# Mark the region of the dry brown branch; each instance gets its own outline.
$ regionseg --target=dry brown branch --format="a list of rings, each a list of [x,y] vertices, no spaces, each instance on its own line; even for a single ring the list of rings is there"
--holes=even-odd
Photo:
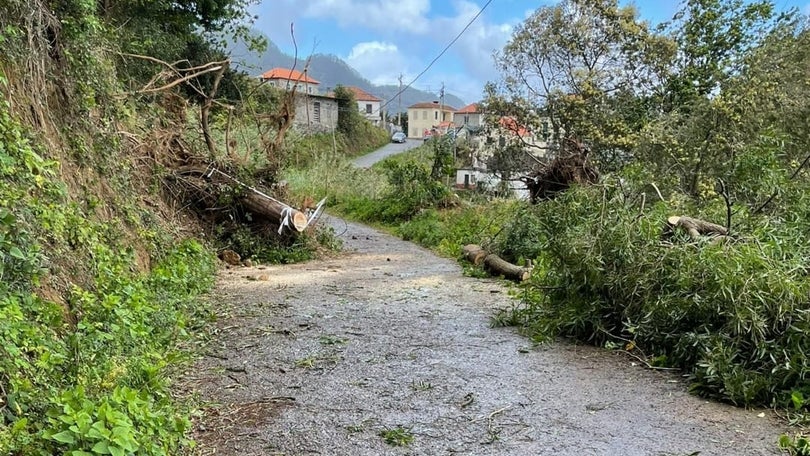
[[[141,94],[149,93],[153,93],[163,91],[169,89],[178,85],[196,78],[204,74],[210,73],[216,71],[220,71],[225,67],[221,66],[215,66],[183,77],[175,80],[163,86],[156,88],[142,89],[135,92]]]
[[[212,104],[220,83],[228,64],[227,63],[219,67],[215,77],[212,87],[203,104],[200,111],[200,117],[203,134],[211,159],[215,159],[216,155],[216,146],[210,132],[209,119],[209,115]]]
[[[566,155],[555,158],[550,165],[542,165],[529,175],[520,178],[529,191],[532,203],[553,198],[559,193],[566,190],[573,184],[586,185],[596,183],[599,178],[599,172],[587,159],[588,149],[580,143],[571,140],[573,151]]]

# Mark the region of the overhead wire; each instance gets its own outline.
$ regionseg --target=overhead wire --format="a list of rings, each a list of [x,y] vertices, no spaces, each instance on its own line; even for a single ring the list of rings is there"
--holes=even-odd
[[[488,0],[477,13],[464,27],[430,63],[422,71],[385,103],[380,106],[375,113],[379,113],[381,111],[389,104],[401,94],[410,87],[434,65],[453,45],[469,28],[492,2],[494,0]]]

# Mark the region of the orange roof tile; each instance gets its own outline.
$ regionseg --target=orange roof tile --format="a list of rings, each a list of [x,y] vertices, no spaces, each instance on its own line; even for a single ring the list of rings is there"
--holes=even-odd
[[[277,79],[308,83],[311,84],[320,84],[320,82],[309,77],[304,73],[292,69],[282,68],[274,68],[265,72],[261,75],[261,79]]]
[[[363,101],[380,102],[383,100],[357,87],[348,86],[350,87],[345,87],[353,93],[356,101]]]
[[[481,112],[479,108],[477,103],[472,103],[456,111],[456,113],[461,114],[468,114],[479,113]]]
[[[507,130],[521,137],[529,135],[529,131],[523,126],[517,123],[517,122],[513,117],[504,116],[499,119],[499,124]]]

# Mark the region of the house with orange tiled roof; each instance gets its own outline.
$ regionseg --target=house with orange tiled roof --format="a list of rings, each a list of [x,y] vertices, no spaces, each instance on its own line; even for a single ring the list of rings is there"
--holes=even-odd
[[[283,90],[291,90],[295,87],[297,93],[314,94],[318,94],[318,89],[320,82],[310,77],[306,73],[306,69],[303,73],[293,69],[277,67],[266,71],[260,75],[260,79],[271,86],[279,88]]]
[[[358,87],[349,86],[345,88],[352,92],[357,103],[358,109],[363,116],[371,122],[378,125],[381,121],[381,107],[382,99],[375,96]]]
[[[472,103],[455,112],[453,116],[454,123],[458,126],[467,126],[475,128],[481,127],[484,123],[483,115],[482,111],[477,103]]]
[[[339,109],[337,101],[333,95],[319,93],[320,82],[308,76],[306,70],[302,72],[288,68],[273,68],[262,73],[259,78],[270,86],[282,90],[291,90],[295,87],[295,109],[292,125],[306,132],[329,132],[336,129]]]
[[[445,133],[456,125],[453,122],[453,115],[457,110],[451,106],[442,104],[438,101],[417,103],[407,108],[408,116],[408,130],[407,134],[409,138],[421,139],[432,135],[435,133]]]

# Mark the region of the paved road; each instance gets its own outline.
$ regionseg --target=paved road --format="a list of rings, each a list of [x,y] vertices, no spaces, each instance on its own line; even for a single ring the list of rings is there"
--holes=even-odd
[[[216,297],[223,317],[205,356],[188,375],[187,383],[213,405],[195,423],[196,454],[249,456],[272,455],[378,456],[383,455],[616,456],[753,455],[777,454],[776,440],[784,425],[769,411],[737,408],[690,396],[682,376],[643,369],[625,354],[562,342],[536,348],[512,328],[490,328],[490,317],[495,309],[512,305],[507,289],[495,280],[463,277],[459,265],[426,250],[364,226],[326,218],[344,235],[346,252],[337,257],[301,264],[223,270]],[[407,446],[392,446],[399,436]]]
[[[419,139],[409,139],[404,143],[391,143],[371,153],[358,158],[353,161],[353,163],[356,167],[363,168],[369,168],[374,164],[390,156],[398,154],[419,146],[423,144],[423,141]]]

